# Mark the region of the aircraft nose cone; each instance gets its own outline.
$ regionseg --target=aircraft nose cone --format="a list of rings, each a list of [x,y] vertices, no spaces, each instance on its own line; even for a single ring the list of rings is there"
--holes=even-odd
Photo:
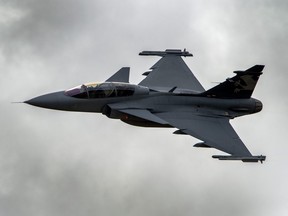
[[[260,112],[262,110],[263,106],[262,102],[258,100],[255,100],[255,112]]]
[[[62,91],[60,92],[56,92],[40,96],[36,97],[26,101],[24,101],[24,103],[35,106],[45,108],[54,109],[58,109],[59,107],[59,101],[60,97],[64,95],[64,92]]]

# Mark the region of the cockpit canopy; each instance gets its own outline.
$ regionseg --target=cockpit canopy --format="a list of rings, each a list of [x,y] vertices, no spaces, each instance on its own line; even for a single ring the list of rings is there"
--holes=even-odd
[[[130,96],[135,94],[139,95],[140,94],[148,94],[150,90],[146,87],[136,85],[127,83],[105,82],[103,83],[89,83],[77,86],[73,88],[66,90],[65,93],[68,96],[79,98],[87,99],[94,98],[102,98],[115,97],[119,97]]]

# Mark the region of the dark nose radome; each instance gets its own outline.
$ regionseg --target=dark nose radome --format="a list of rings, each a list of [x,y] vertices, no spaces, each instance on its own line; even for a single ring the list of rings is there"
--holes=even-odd
[[[258,100],[256,100],[255,103],[255,112],[260,112],[262,110],[263,106],[262,102]]]
[[[63,92],[56,92],[52,93],[36,97],[26,101],[23,102],[28,104],[39,107],[51,109],[57,109],[59,105],[59,100],[62,95],[63,97]]]

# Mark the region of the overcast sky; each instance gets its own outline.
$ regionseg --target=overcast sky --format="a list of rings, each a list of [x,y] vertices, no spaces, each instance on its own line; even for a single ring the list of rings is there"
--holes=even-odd
[[[284,0],[257,0],[253,1],[221,0],[147,0],[143,1],[127,0],[117,1],[95,0],[0,0],[0,211],[0,215],[11,216],[31,216],[126,215],[155,215],[207,215],[236,216],[241,215],[288,216],[287,126],[288,118],[287,112],[288,102],[287,92],[288,2]],[[131,66],[131,83],[138,83],[144,78],[140,75],[157,61],[158,57],[142,57],[137,54],[143,50],[163,50],[167,48],[186,48],[195,56],[184,59],[206,89],[232,75],[233,70],[246,69],[256,64],[265,64],[266,66],[253,95],[265,104],[261,113],[233,120],[232,124],[246,145],[254,155],[264,154],[268,156],[264,164],[249,164],[240,162],[215,160],[210,157],[221,152],[211,149],[196,149],[192,146],[199,141],[189,136],[172,135],[173,129],[152,129],[132,127],[116,120],[109,119],[101,114],[73,113],[42,109],[22,104],[10,104],[14,101],[23,101],[42,94],[67,89],[85,82],[105,80],[123,66]]]

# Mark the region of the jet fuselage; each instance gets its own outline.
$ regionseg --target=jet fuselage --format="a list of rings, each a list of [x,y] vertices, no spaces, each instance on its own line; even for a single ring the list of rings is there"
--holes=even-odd
[[[253,98],[245,99],[227,99],[203,97],[203,96],[194,93],[188,94],[168,92],[143,91],[135,92],[133,95],[125,96],[110,95],[106,97],[104,96],[100,98],[78,98],[67,94],[67,91],[59,91],[34,98],[24,102],[32,105],[50,109],[67,111],[103,113],[110,118],[120,119],[126,123],[138,126],[153,127],[165,127],[165,125],[151,122],[149,121],[113,110],[109,105],[117,106],[117,109],[147,109],[153,113],[174,111],[195,113],[200,115],[226,117],[231,119],[236,117],[255,113],[261,111],[262,107],[262,103],[258,100]],[[135,86],[140,89],[145,89],[145,87],[139,86]]]

